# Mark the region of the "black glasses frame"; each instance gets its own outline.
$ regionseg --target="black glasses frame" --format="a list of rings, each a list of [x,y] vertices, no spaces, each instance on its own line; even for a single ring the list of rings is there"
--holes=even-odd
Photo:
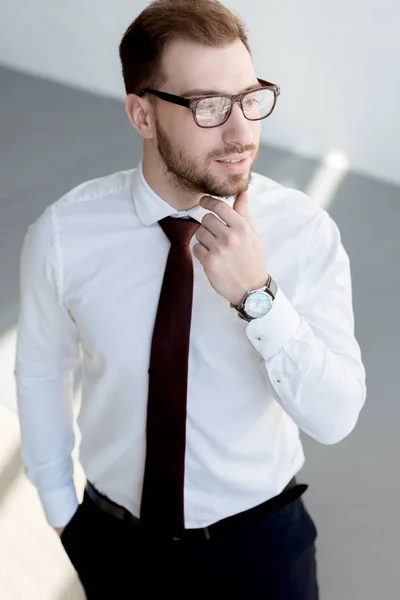
[[[239,103],[244,116],[247,120],[254,121],[262,120],[271,115],[276,105],[277,99],[280,94],[280,87],[273,83],[258,79],[260,86],[237,95],[223,94],[214,94],[190,99],[149,88],[145,88],[139,91],[137,95],[141,97],[146,94],[151,94],[165,101],[188,108],[192,111],[193,117],[197,125],[202,128],[214,128],[223,125],[230,117],[234,104]],[[208,98],[218,98],[221,97],[231,99],[231,108],[222,122],[216,125],[208,126],[201,125],[197,120],[196,113],[197,106],[199,102]],[[243,100],[247,95],[263,89],[267,89],[273,91],[274,95],[274,103],[268,114],[263,117],[255,119],[249,119],[245,114],[243,106]]]

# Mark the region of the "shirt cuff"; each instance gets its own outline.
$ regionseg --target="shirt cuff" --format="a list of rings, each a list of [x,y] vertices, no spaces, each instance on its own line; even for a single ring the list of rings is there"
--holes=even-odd
[[[246,334],[253,345],[266,361],[271,358],[284,348],[287,343],[293,338],[300,327],[302,321],[300,316],[279,287],[271,311],[264,317],[250,321],[246,328]]]
[[[72,481],[69,486],[65,488],[40,490],[39,495],[47,521],[52,527],[63,527],[69,522],[76,511],[79,504],[74,484]]]

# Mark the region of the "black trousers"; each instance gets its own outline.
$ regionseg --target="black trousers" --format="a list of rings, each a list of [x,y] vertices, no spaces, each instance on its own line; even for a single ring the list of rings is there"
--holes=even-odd
[[[204,598],[260,600],[318,600],[318,590],[315,552],[316,528],[301,498],[264,517],[250,518],[240,526],[211,539],[182,540],[166,539],[143,531],[141,527],[118,519],[100,510],[86,494],[73,518],[63,531],[61,541],[68,556],[76,570],[89,600],[114,599],[145,599],[162,598],[171,593],[176,598],[189,599]]]

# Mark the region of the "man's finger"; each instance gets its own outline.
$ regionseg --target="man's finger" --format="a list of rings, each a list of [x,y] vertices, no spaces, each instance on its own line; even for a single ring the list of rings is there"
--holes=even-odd
[[[236,199],[233,206],[233,210],[235,211],[245,219],[250,221],[250,217],[248,205],[248,195],[246,191],[240,193]]]
[[[241,225],[243,219],[239,213],[235,211],[225,202],[208,196],[203,196],[200,201],[200,205],[204,208],[213,212],[223,220],[229,228],[230,227],[234,228]]]

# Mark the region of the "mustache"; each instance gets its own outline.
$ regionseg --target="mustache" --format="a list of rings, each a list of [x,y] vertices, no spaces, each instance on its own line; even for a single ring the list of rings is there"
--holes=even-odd
[[[235,154],[241,155],[250,152],[254,152],[257,146],[253,145],[241,146],[235,145],[233,146],[227,146],[222,150],[217,150],[209,154],[210,159],[222,159],[227,156],[231,156]]]

